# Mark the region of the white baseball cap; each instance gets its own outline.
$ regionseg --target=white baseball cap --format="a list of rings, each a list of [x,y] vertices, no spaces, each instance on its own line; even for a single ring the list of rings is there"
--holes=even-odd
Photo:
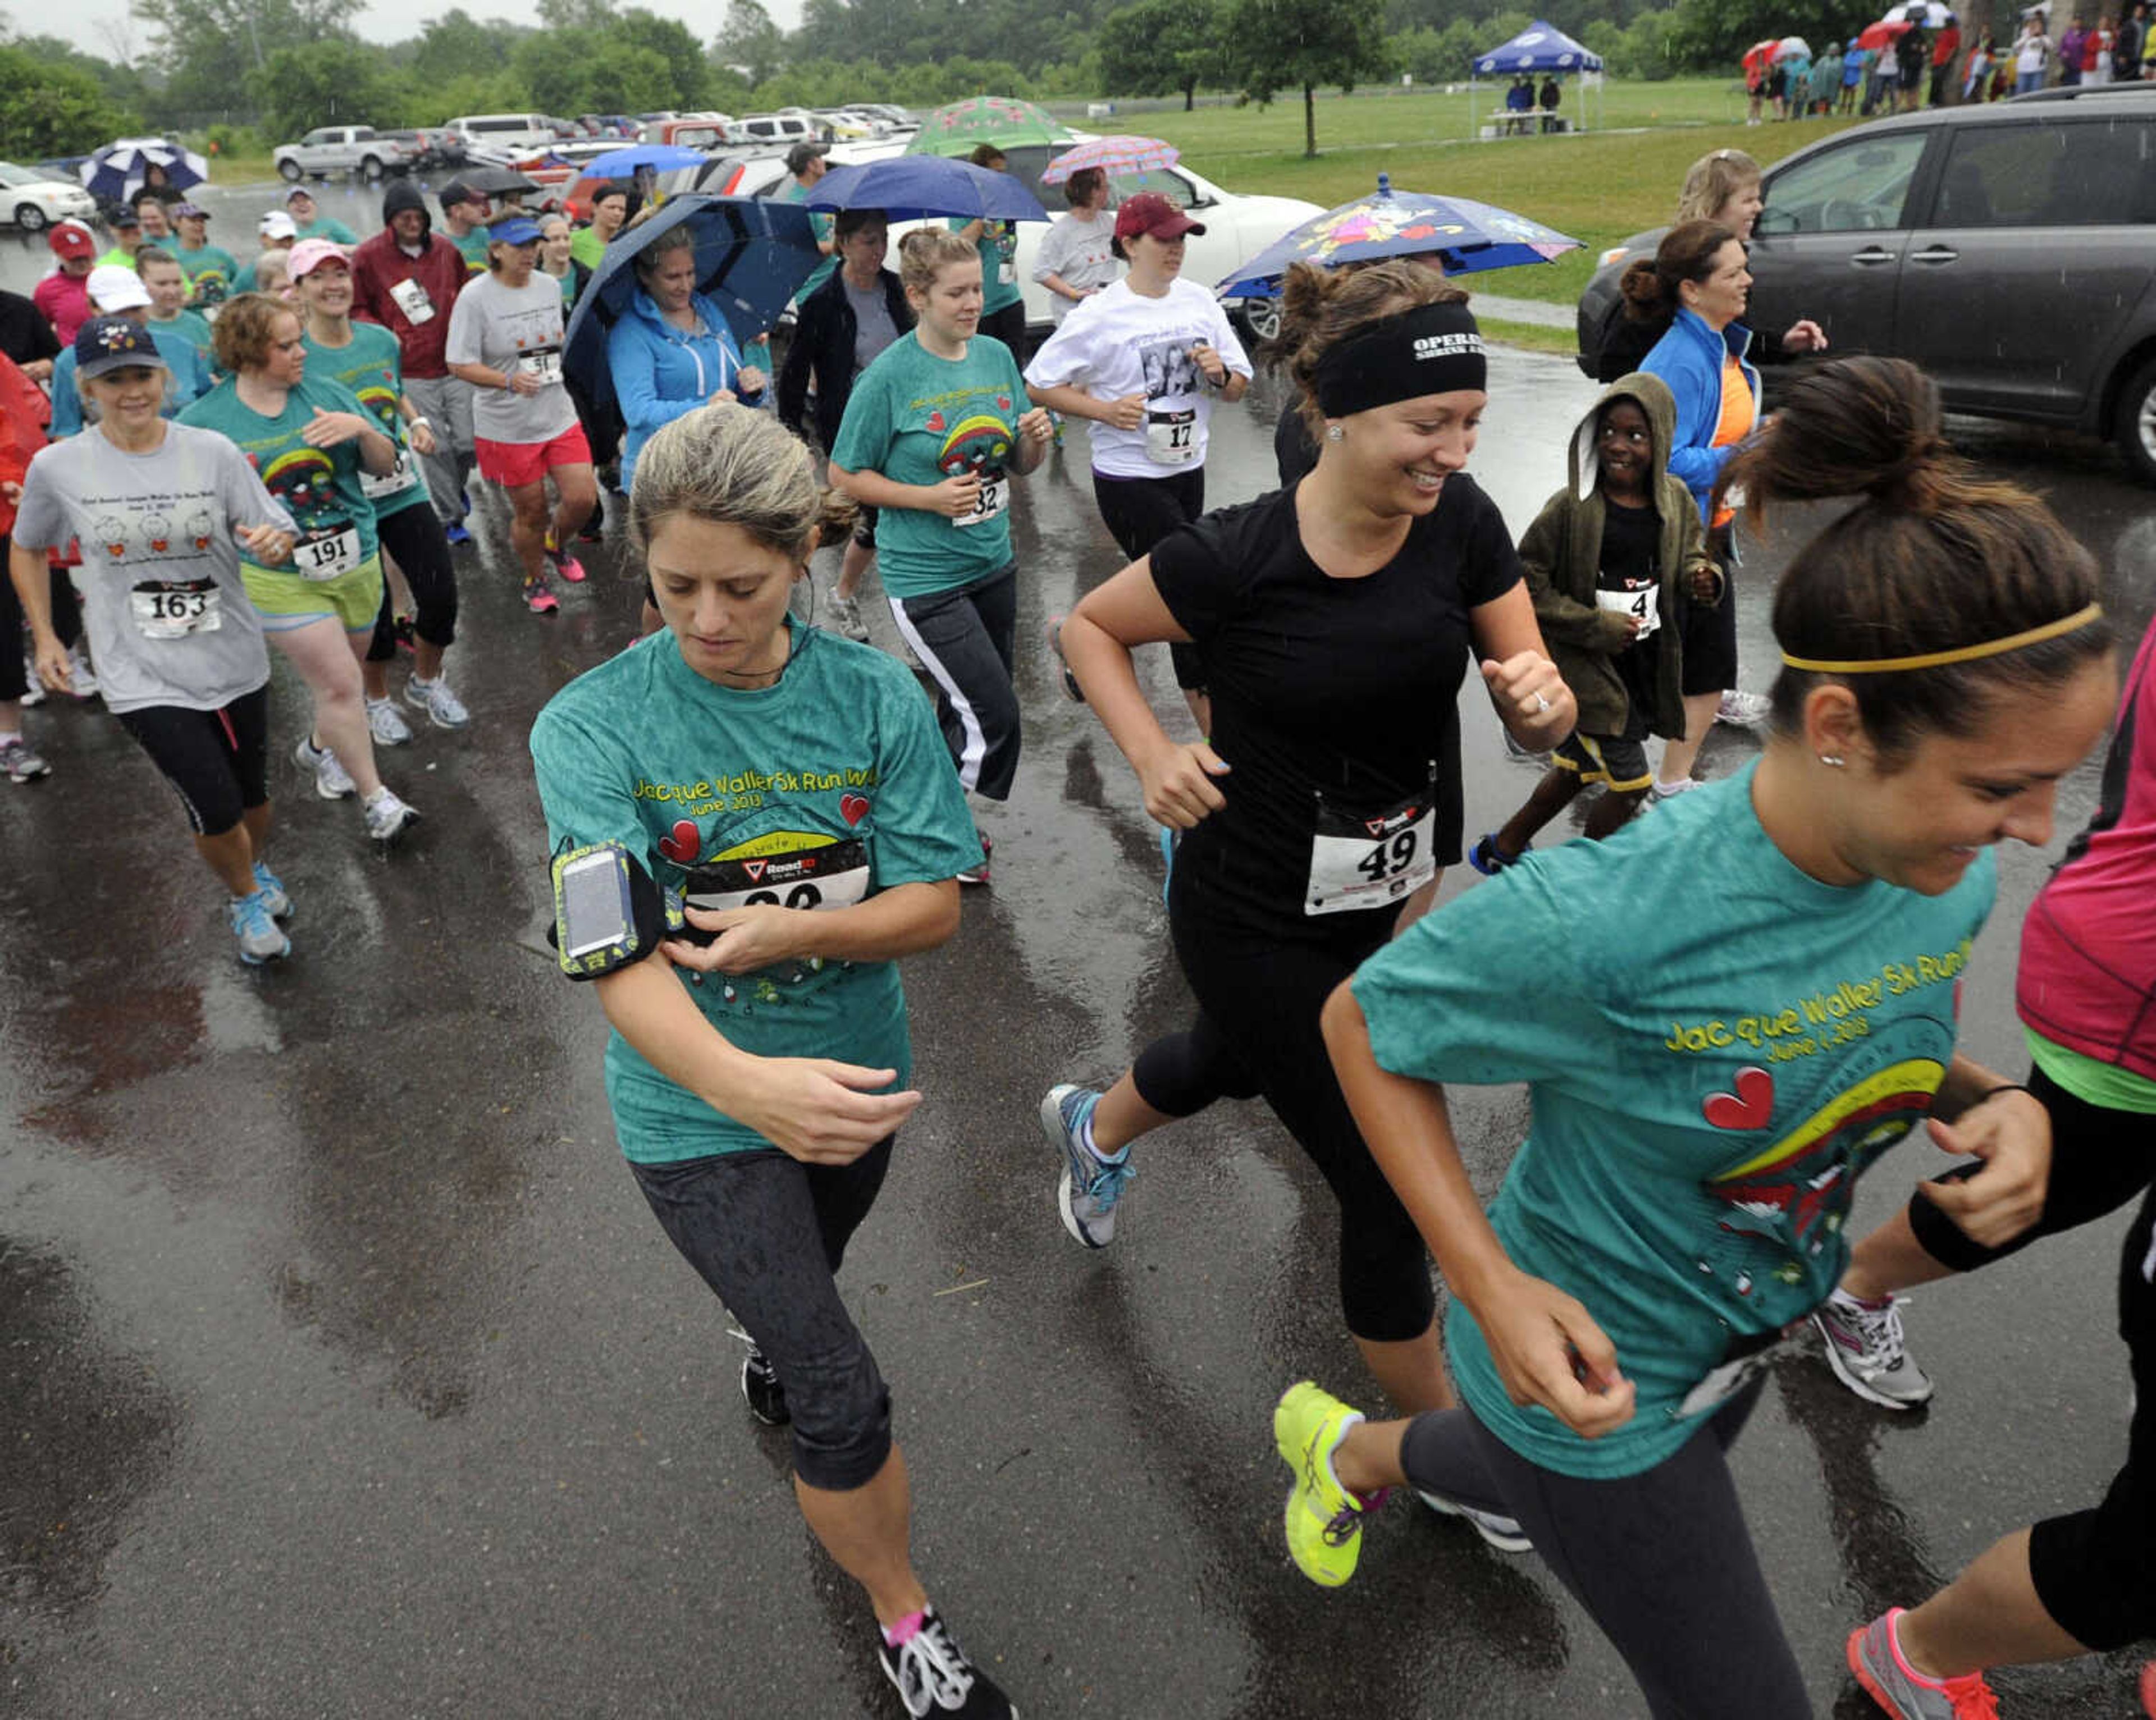
[[[290,215],[283,210],[274,210],[263,214],[259,227],[259,235],[265,239],[297,239],[297,227]]]
[[[86,290],[92,302],[100,312],[113,314],[152,305],[152,297],[134,269],[116,264],[94,267],[86,279]]]

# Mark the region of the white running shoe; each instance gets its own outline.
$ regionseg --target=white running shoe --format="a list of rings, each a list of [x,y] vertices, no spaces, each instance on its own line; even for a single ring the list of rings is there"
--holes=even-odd
[[[430,681],[414,675],[408,679],[404,696],[407,704],[425,711],[434,727],[454,731],[466,727],[470,721],[470,713],[450,687],[444,675]]]
[[[295,748],[295,757],[302,768],[314,774],[316,792],[321,798],[331,800],[349,797],[356,792],[356,784],[331,748],[316,747],[310,737],[303,736]]]
[[[75,696],[85,700],[99,696],[100,684],[89,660],[78,644],[69,650],[69,683]]]
[[[26,687],[19,702],[26,709],[43,704],[48,696],[37,671],[33,658],[26,652],[24,664]]]
[[[1851,1392],[1867,1401],[1892,1410],[1904,1411],[1924,1405],[1933,1395],[1933,1384],[1907,1353],[1900,1308],[1903,1299],[1891,1296],[1876,1303],[1861,1301],[1837,1288],[1810,1317],[1824,1343],[1825,1355],[1833,1372]]]
[[[362,808],[367,836],[387,849],[394,846],[409,827],[420,820],[420,814],[384,785]]]
[[[1435,1513],[1462,1518],[1494,1549],[1511,1553],[1532,1551],[1532,1542],[1515,1519],[1497,1513],[1483,1511],[1417,1489],[1416,1497]]]
[[[381,699],[367,698],[365,701],[371,735],[376,746],[392,747],[409,743],[413,738],[412,732],[391,700],[386,696]]]
[[[828,610],[832,627],[850,640],[865,644],[870,642],[870,635],[856,598],[834,593],[829,601]]]
[[[1771,701],[1765,696],[1732,690],[1723,692],[1716,715],[1716,722],[1756,732],[1767,726],[1771,711]]]

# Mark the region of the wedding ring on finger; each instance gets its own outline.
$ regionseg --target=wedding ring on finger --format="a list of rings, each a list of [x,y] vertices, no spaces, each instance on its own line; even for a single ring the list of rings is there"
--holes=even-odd
[[[1535,695],[1536,706],[1536,714],[1546,713],[1552,708],[1551,704],[1545,695],[1538,691]]]

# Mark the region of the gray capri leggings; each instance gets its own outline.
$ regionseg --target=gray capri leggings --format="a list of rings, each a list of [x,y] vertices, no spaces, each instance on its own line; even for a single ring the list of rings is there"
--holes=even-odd
[[[1645,1473],[1614,1479],[1579,1479],[1544,1469],[1515,1453],[1464,1408],[1422,1415],[1411,1422],[1401,1447],[1402,1466],[1415,1489],[1517,1519],[1546,1563],[1622,1654],[1658,1720],[1812,1720],[1803,1680],[1768,1593],[1726,1461],[1726,1453],[1756,1404],[1763,1378],[1726,1403],[1677,1452]]]
[[[887,1137],[860,1158],[843,1166],[807,1165],[776,1150],[723,1153],[670,1163],[630,1165],[661,1227],[763,1352],[787,1396],[795,1470],[804,1483],[825,1491],[850,1491],[865,1485],[882,1469],[891,1448],[889,1394],[873,1358],[834,1281],[849,1240],[871,1208],[887,1171],[894,1137]]]

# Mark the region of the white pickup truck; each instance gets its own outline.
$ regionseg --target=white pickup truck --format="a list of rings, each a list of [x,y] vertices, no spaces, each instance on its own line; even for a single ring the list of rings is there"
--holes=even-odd
[[[398,138],[380,135],[371,126],[324,126],[310,131],[298,143],[277,146],[272,154],[278,172],[290,182],[307,177],[325,178],[331,172],[347,172],[368,180],[378,180],[388,172],[406,172],[414,165],[410,148]]]

